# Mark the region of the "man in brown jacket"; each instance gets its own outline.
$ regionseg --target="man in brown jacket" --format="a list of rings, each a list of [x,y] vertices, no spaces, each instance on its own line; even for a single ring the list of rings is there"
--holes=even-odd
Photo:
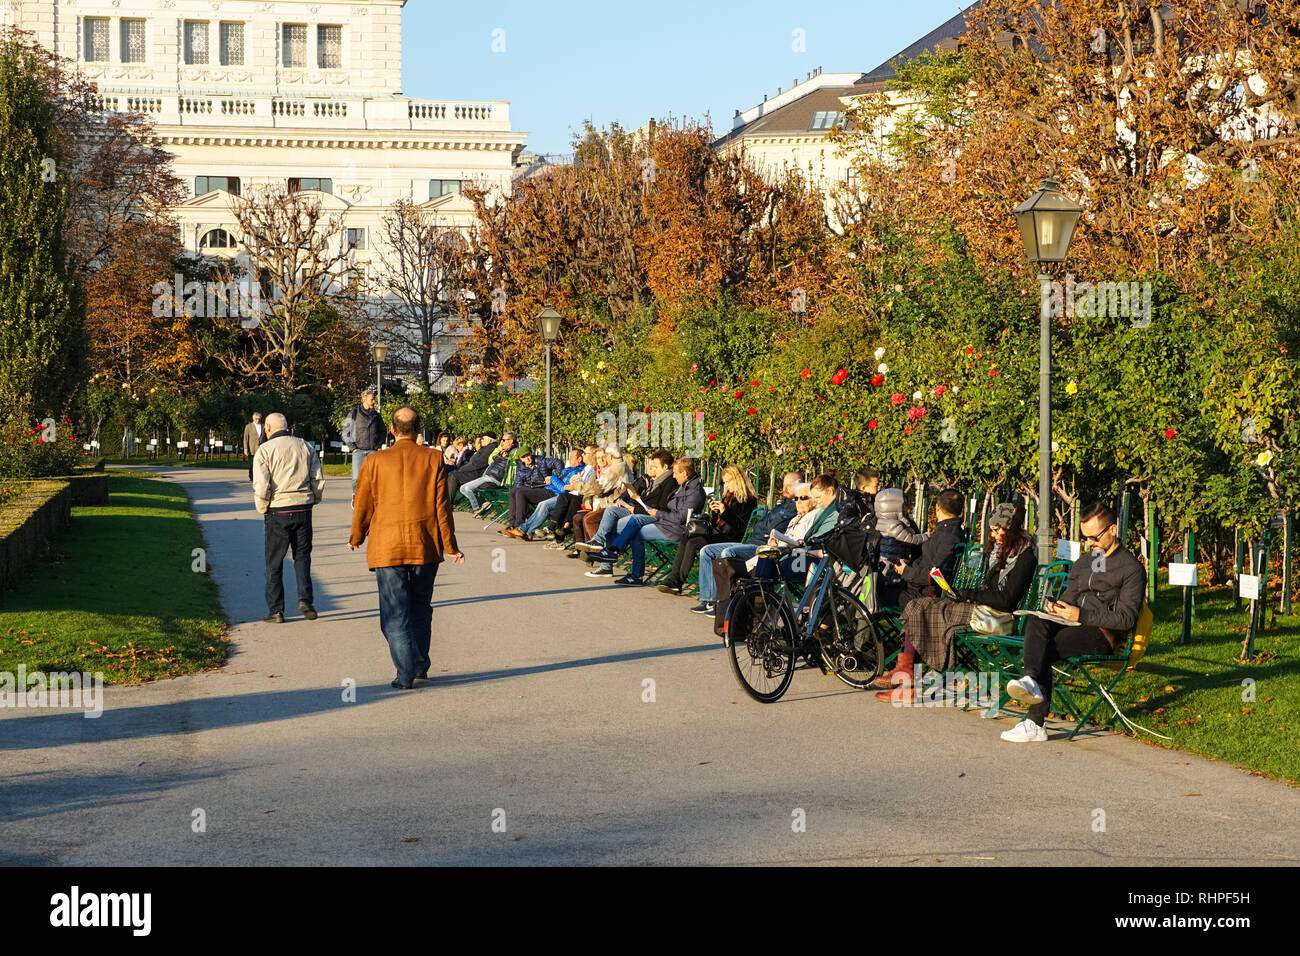
[[[375,452],[364,460],[357,482],[349,549],[356,550],[368,537],[367,564],[377,575],[381,629],[388,643],[397,674],[391,686],[408,690],[416,679],[427,680],[431,634],[431,598],[438,564],[447,556],[458,565],[465,560],[456,543],[451,506],[442,454],[437,448],[418,444],[415,439],[420,427],[419,413],[406,405],[393,413],[394,444],[388,449]]]

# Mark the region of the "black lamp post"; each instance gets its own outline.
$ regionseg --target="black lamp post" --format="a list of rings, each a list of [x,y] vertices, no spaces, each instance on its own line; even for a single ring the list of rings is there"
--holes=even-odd
[[[381,342],[377,342],[372,345],[372,354],[377,366],[377,386],[378,390],[377,395],[376,407],[382,410],[382,364],[386,356],[388,349],[388,344]]]
[[[545,445],[547,457],[552,457],[551,426],[551,345],[557,338],[563,317],[548,305],[536,316],[541,336],[546,343],[545,362],[545,401],[546,405],[545,420]]]
[[[1021,231],[1028,261],[1032,263],[1063,262],[1082,209],[1060,190],[1060,185],[1049,172],[1037,192],[1013,211]],[[1051,354],[1050,276],[1040,272],[1040,329],[1039,466],[1040,470],[1037,545],[1039,565],[1047,565],[1053,558],[1051,535],[1051,401],[1050,388]]]

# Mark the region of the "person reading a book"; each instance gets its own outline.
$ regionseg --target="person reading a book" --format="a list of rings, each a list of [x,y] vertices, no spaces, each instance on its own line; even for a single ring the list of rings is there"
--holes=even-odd
[[[1146,577],[1142,564],[1121,545],[1113,509],[1101,503],[1093,503],[1081,513],[1082,543],[1092,549],[1073,563],[1066,589],[1059,600],[1046,602],[1043,609],[1054,619],[1029,616],[1024,633],[1024,676],[1009,683],[1006,691],[1011,697],[1030,705],[1027,718],[1000,736],[1009,742],[1040,742],[1048,739],[1043,725],[1048,714],[1053,685],[1052,666],[1058,660],[1081,655],[1114,653],[1116,646],[1135,625],[1143,603]]]
[[[936,526],[922,546],[920,556],[915,562],[897,561],[891,566],[906,587],[898,601],[898,607],[904,611],[911,600],[928,595],[937,596],[939,590],[931,583],[930,572],[937,567],[946,579],[953,578],[956,564],[956,547],[967,539],[962,522],[964,499],[959,491],[948,489],[940,493],[936,501]]]
[[[904,645],[892,671],[876,680],[873,686],[892,689],[875,694],[880,701],[907,703],[913,699],[913,665],[918,658],[937,671],[946,672],[954,665],[955,633],[970,626],[972,614],[978,604],[1007,614],[1018,607],[1032,583],[1037,564],[1032,541],[1024,530],[1025,510],[1012,502],[996,505],[989,518],[990,538],[993,543],[983,587],[956,590],[938,597],[924,596],[909,601],[901,618]]]

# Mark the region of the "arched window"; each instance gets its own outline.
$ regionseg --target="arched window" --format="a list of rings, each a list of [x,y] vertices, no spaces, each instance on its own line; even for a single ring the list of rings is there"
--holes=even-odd
[[[211,230],[204,234],[200,240],[199,245],[199,249],[221,249],[232,248],[234,245],[233,239],[226,230],[219,228]]]

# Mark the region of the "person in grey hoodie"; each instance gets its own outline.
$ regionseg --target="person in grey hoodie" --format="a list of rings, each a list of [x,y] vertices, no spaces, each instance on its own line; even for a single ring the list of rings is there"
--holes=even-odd
[[[928,538],[927,534],[920,531],[905,511],[905,493],[899,488],[887,488],[875,494],[876,530],[881,535],[880,548],[880,557],[884,564],[884,570],[881,575],[879,598],[881,607],[895,607],[907,586],[893,566],[898,561],[915,561],[921,554],[921,546]]]

